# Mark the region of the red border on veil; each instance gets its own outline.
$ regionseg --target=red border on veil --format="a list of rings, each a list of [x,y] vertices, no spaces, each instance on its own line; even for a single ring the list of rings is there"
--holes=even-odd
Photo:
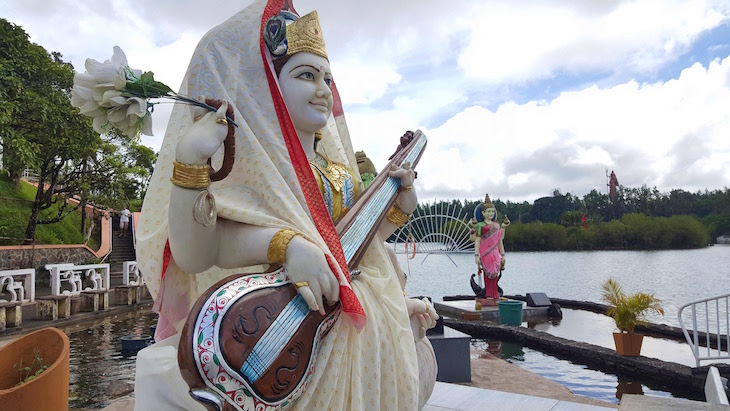
[[[340,300],[344,311],[357,329],[361,330],[365,325],[366,319],[365,313],[357,297],[349,284],[350,279],[346,261],[339,237],[334,224],[326,206],[307,159],[280,92],[277,80],[266,58],[268,51],[263,38],[263,31],[268,19],[280,12],[284,0],[269,0],[263,12],[260,30],[260,46],[263,63],[270,89],[272,99],[294,170],[297,176],[314,223],[336,261],[326,258],[334,275],[337,276],[335,266],[339,265],[347,280],[348,284],[340,284]],[[340,107],[341,115],[341,105],[338,100],[334,105]]]

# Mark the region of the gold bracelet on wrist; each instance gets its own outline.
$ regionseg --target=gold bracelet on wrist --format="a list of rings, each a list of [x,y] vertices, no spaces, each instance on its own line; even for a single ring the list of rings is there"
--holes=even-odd
[[[386,216],[387,220],[397,227],[403,226],[408,220],[410,216],[402,211],[395,203],[388,212]]]
[[[177,161],[173,161],[174,168],[173,170],[173,174],[170,180],[172,183],[180,187],[194,189],[204,189],[208,187],[210,183],[209,170],[209,165],[194,165],[181,163]]]
[[[267,255],[267,259],[270,264],[276,263],[280,264],[284,264],[286,257],[286,252],[290,242],[296,236],[302,236],[302,234],[289,229],[281,229],[273,236],[270,242]]]

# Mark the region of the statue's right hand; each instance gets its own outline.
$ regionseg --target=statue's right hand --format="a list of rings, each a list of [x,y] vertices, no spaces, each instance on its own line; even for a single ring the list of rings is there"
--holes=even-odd
[[[228,127],[226,117],[226,113],[228,106],[227,101],[222,101],[219,109],[215,112],[208,111],[190,127],[177,144],[176,153],[176,160],[182,163],[200,165],[206,164],[209,158],[219,149],[226,137],[228,132]]]
[[[339,282],[331,270],[324,254],[318,246],[302,237],[296,236],[290,241],[286,253],[286,259],[284,265],[289,278],[294,284],[307,282],[307,285],[298,287],[298,291],[307,303],[310,309],[324,314],[323,296],[332,304],[339,300]],[[337,275],[341,277],[341,272]]]

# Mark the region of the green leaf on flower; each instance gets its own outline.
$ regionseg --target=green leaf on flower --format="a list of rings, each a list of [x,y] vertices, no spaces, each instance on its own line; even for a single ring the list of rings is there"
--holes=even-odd
[[[217,295],[217,297],[219,297],[223,295],[223,293],[224,295],[226,291],[225,289],[220,291],[219,292]]]
[[[153,72],[149,71],[142,74],[139,79],[132,81],[128,81],[125,87],[122,91],[124,96],[146,98],[146,99],[164,97],[173,90],[166,85],[160,82],[155,80]]]
[[[203,335],[204,334],[200,333],[198,339],[198,345],[202,344],[203,339]]]
[[[252,395],[248,390],[244,388],[243,391],[244,394],[249,397],[252,397]]]
[[[216,384],[216,388],[222,392],[224,392],[225,394],[226,390],[225,392],[225,388],[224,386],[220,384]]]
[[[218,356],[214,354],[213,357],[214,363],[218,366],[220,366],[220,363],[217,357]]]

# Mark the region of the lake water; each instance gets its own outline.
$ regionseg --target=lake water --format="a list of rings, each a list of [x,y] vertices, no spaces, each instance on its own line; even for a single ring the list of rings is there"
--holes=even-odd
[[[544,292],[550,297],[585,301],[600,302],[601,285],[611,276],[619,282],[627,293],[642,292],[653,293],[664,302],[665,316],[652,314],[648,317],[651,322],[678,326],[677,313],[680,306],[692,301],[730,293],[730,245],[717,245],[700,249],[686,250],[640,251],[526,252],[507,252],[506,257],[506,268],[499,283],[506,294],[524,294],[532,292]],[[408,275],[407,291],[408,295],[427,295],[438,301],[449,295],[473,295],[468,279],[476,270],[473,254],[429,255],[417,254],[414,259],[407,259],[405,254],[398,254],[401,265]]]
[[[664,302],[665,316],[652,314],[647,317],[653,323],[679,326],[677,315],[679,307],[692,301],[730,293],[730,245],[719,245],[695,250],[554,252],[508,252],[505,272],[499,283],[506,294],[524,294],[532,292],[544,292],[550,297],[585,301],[600,302],[601,286],[607,278],[614,277],[627,293],[642,292],[653,293]],[[563,384],[575,393],[610,402],[617,403],[624,392],[658,396],[671,396],[701,400],[699,393],[673,392],[663,387],[627,376],[619,376],[590,369],[584,365],[553,357],[514,343],[474,339],[472,343],[475,348],[490,352],[526,369]],[[438,300],[450,295],[473,295],[469,282],[471,275],[476,272],[473,254],[420,254],[409,260],[403,253],[398,255],[402,267],[408,274],[407,295],[426,295]],[[614,347],[611,332],[614,328],[613,320],[603,315],[577,310],[563,310],[563,320],[530,325],[534,328],[557,336],[610,348]],[[641,354],[694,367],[694,358],[686,342],[646,337]]]
[[[525,294],[529,292],[543,292],[552,297],[600,302],[600,285],[609,276],[616,277],[628,292],[644,291],[653,292],[664,301],[667,317],[652,318],[652,322],[677,325],[676,312],[679,306],[690,301],[730,292],[730,246],[716,246],[698,250],[642,252],[626,251],[582,252],[515,252],[507,254],[507,266],[500,284],[508,294]],[[135,356],[126,356],[121,351],[120,337],[129,334],[147,334],[158,317],[147,309],[108,317],[64,328],[71,341],[71,375],[69,399],[72,407],[100,408],[108,404],[108,392],[116,382],[126,384],[133,382]],[[522,367],[564,384],[576,393],[617,403],[621,392],[641,392],[652,395],[688,397],[686,394],[669,392],[645,383],[597,371],[511,343],[473,340],[475,347],[494,353],[498,346],[502,357]],[[428,295],[439,301],[444,295],[472,294],[468,279],[474,270],[473,254],[456,254],[449,257],[442,255],[418,255],[412,261],[399,254],[403,268],[410,274],[407,289],[408,295]],[[581,311],[565,310],[562,322],[533,325],[536,329],[575,340],[574,327],[587,324],[600,328],[611,327],[611,320],[605,316]],[[689,349],[677,348],[678,342],[645,340],[646,348],[662,359],[691,365],[692,359]],[[586,342],[611,347],[610,333],[596,332],[583,333],[590,337]]]

